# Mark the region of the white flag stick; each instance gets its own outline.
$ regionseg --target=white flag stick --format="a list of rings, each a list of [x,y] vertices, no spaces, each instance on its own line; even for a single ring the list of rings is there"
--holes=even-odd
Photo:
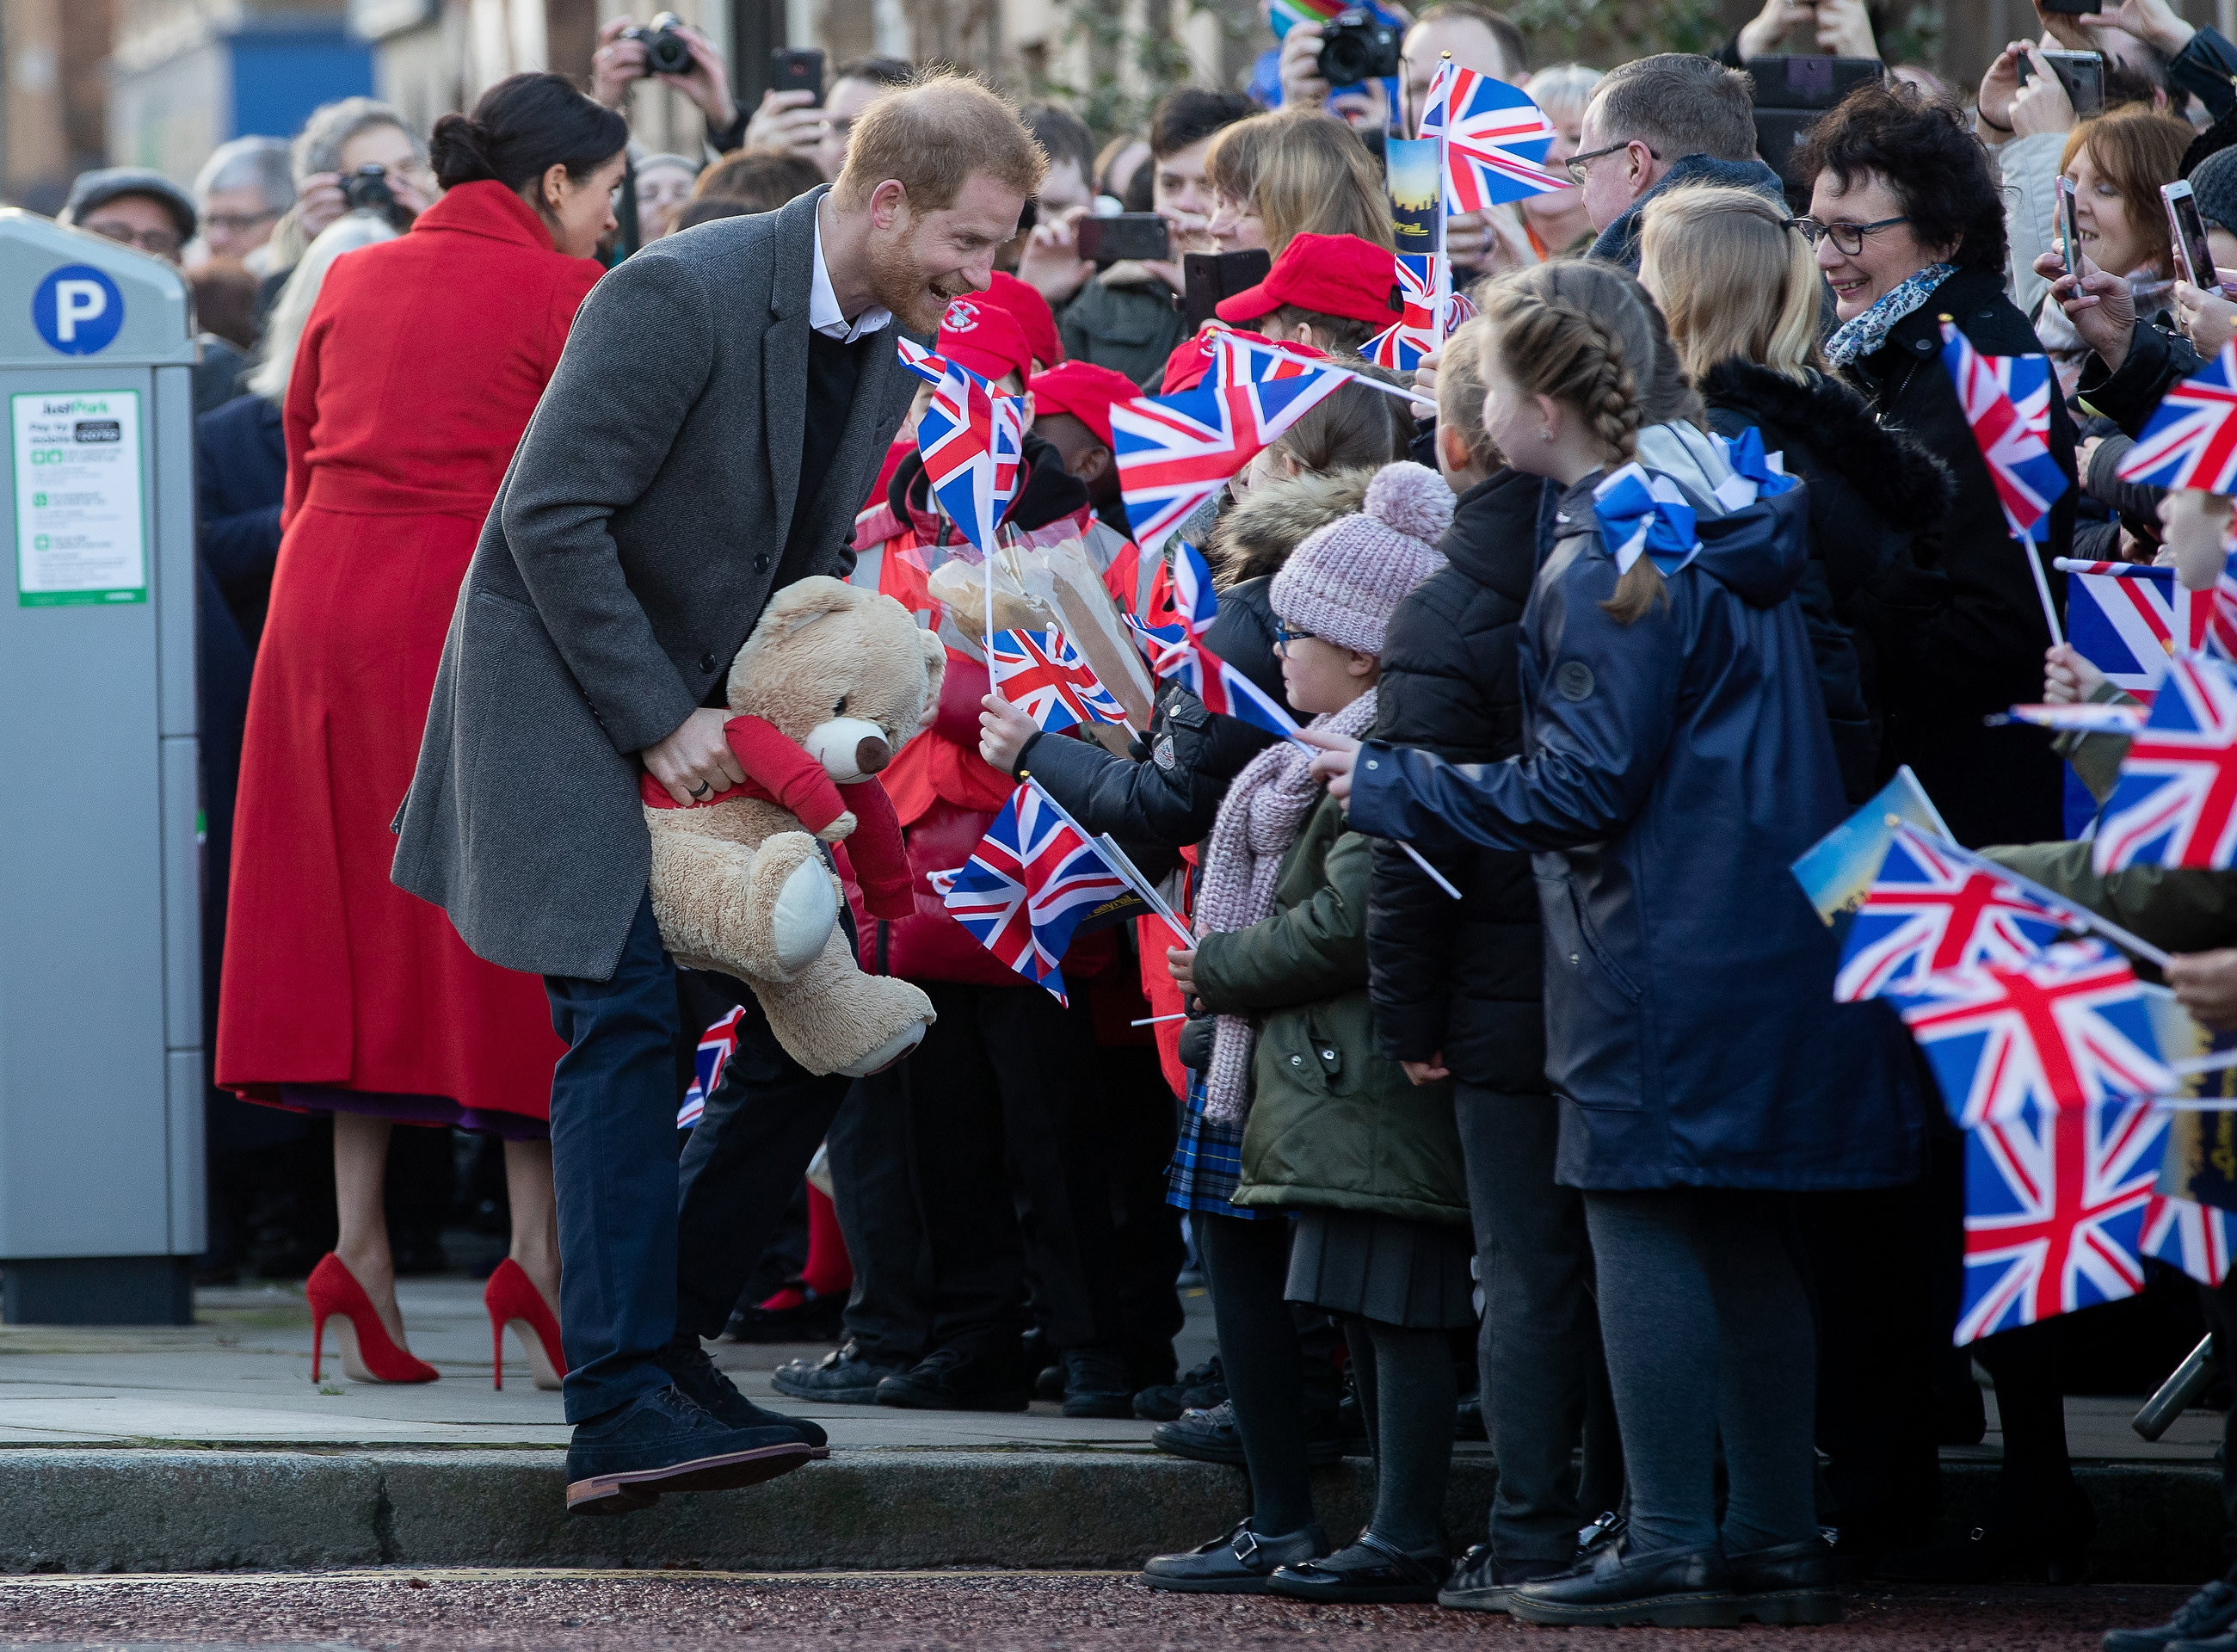
[[[1090,835],[1029,772],[1019,776],[1085,841],[1096,845],[1133,892],[1173,931],[1184,948],[1192,948],[1197,943],[1128,858],[1106,836]]]
[[[1414,405],[1435,408],[1435,399],[1418,390],[1393,386],[1381,380],[1333,363],[1292,356],[1271,346],[1253,343],[1238,334],[1225,334],[1234,347],[1250,352],[1279,355],[1317,369],[1334,372],[1379,392]]]
[[[1185,1012],[1182,1012],[1132,1021],[1129,1023],[1131,1028],[1138,1028],[1167,1023],[1189,1019]],[[2232,1106],[2237,1106],[2237,1102],[2233,1102]]]
[[[1410,843],[1400,839],[1392,839],[1448,896],[1457,901],[1463,899],[1462,892],[1451,882]]]
[[[2021,546],[2028,562],[2054,646],[2062,645],[2065,640],[2049,586],[2042,559],[2036,553],[2033,544],[2023,538],[2015,540]]]

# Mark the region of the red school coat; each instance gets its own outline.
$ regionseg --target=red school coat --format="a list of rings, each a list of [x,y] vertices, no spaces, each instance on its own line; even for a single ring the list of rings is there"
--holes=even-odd
[[[392,821],[411,783],[445,631],[463,577],[499,483],[600,265],[558,254],[538,215],[499,183],[481,181],[452,188],[397,240],[347,254],[331,265],[299,348],[284,407],[288,476],[270,611],[251,691],[241,769],[216,1055],[218,1083],[254,1100],[276,1100],[281,1083],[449,1098],[464,1107],[547,1117],[552,1067],[561,1052],[540,980],[485,962],[466,950],[443,912],[391,884]]]

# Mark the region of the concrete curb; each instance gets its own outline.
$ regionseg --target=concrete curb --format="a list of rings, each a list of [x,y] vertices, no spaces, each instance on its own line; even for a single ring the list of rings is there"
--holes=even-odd
[[[1196,1545],[1239,1517],[1247,1504],[1241,1471],[1142,1451],[854,1450],[749,1492],[673,1496],[648,1510],[613,1519],[570,1519],[564,1512],[561,1453],[548,1450],[0,1450],[0,1572],[166,1572],[397,1565],[681,1568],[763,1570],[980,1566],[1051,1569],[1132,1567],[1149,1554]],[[2094,1575],[2123,1582],[2195,1582],[2221,1570],[2220,1473],[2209,1465],[2084,1464],[2078,1471],[2099,1513]],[[1369,1465],[1350,1461],[1315,1473],[1315,1498],[1331,1535],[1363,1525],[1373,1496]],[[1496,1472],[1480,1450],[1456,1457],[1448,1501],[1448,1527],[1461,1543],[1481,1533]],[[1985,1512],[1996,1468],[1991,1463],[1949,1463],[1943,1471],[1950,1524],[1962,1530]]]

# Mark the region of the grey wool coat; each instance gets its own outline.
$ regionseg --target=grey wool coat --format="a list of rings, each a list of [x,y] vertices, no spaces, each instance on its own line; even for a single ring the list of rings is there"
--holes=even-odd
[[[772,592],[795,510],[812,511],[812,556],[787,577],[852,572],[851,525],[911,399],[914,380],[897,361],[895,323],[861,339],[857,389],[842,430],[805,429],[816,190],[770,214],[718,221],[654,243],[602,278],[584,304],[487,519],[453,611],[412,784],[397,818],[393,881],[444,909],[475,954],[511,969],[601,980],[611,977],[649,877],[650,849],[639,799],[640,750],[674,731],[721,681]],[[819,499],[795,499],[804,441],[828,445],[835,455]]]

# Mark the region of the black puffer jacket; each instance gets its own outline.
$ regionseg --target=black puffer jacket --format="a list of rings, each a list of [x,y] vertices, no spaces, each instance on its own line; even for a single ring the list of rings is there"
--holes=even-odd
[[[1277,737],[1252,724],[1212,714],[1188,690],[1169,684],[1160,691],[1151,725],[1130,761],[1071,735],[1036,735],[1018,759],[1087,830],[1116,837],[1153,878],[1173,864],[1173,852],[1207,836],[1232,777]],[[1242,500],[1222,519],[1210,556],[1221,579],[1217,614],[1205,638],[1208,647],[1288,709],[1269,597],[1270,578],[1298,542],[1320,525],[1360,510],[1371,468],[1272,483]]]
[[[1954,485],[1944,465],[1908,438],[1881,426],[1861,396],[1838,380],[1818,374],[1806,385],[1761,366],[1735,359],[1712,367],[1700,384],[1712,428],[1728,438],[1752,426],[1760,432],[1766,452],[1782,453],[1785,470],[1806,482],[1810,506],[1810,563],[1798,591],[1845,794],[1851,803],[1862,803],[1877,789],[1885,693],[1871,637],[1857,629],[1858,597],[1906,558],[1912,538],[1935,530],[1950,505]]]
[[[1439,1054],[1461,1082],[1507,1092],[1547,1092],[1540,905],[1529,854],[1463,847],[1439,852],[1439,868],[1463,893],[1457,905],[1392,843],[1376,843],[1368,921],[1370,1001],[1381,1052],[1395,1060],[1426,1061]],[[1535,577],[1541,479],[1505,469],[1462,494],[1441,547],[1448,563],[1402,600],[1386,628],[1375,739],[1429,750],[1454,763],[1495,763],[1521,752],[1523,709],[1518,669],[1519,624]]]

